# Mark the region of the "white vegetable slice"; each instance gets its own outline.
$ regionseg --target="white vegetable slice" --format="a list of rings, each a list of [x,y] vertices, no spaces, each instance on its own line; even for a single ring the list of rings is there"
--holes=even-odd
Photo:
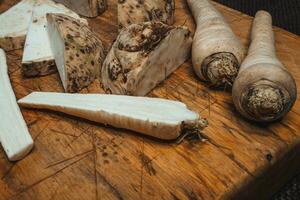
[[[87,24],[87,21],[85,19],[81,18],[74,12],[62,5],[63,4],[56,3],[50,0],[37,0],[37,3],[34,9],[33,13],[32,22],[29,27],[27,36],[26,38],[24,52],[22,60],[22,67],[23,75],[27,77],[47,75],[52,73],[56,71],[53,53],[52,53],[47,31],[47,26],[46,13],[55,13],[64,14],[70,16],[79,20],[83,23]]]
[[[17,4],[12,7],[5,12],[0,15],[0,48],[1,48],[7,51],[23,48],[29,24],[30,24],[32,16],[32,12],[36,2],[36,0],[22,0]]]
[[[15,161],[21,159],[29,153],[33,146],[33,141],[29,132],[28,131],[27,126],[23,118],[19,108],[12,88],[10,82],[9,76],[8,76],[6,60],[4,51],[0,48],[0,114],[1,118],[0,123],[0,140],[3,147],[10,161]]]
[[[87,119],[92,121],[110,125],[115,127],[127,129],[148,135],[154,137],[168,140],[177,138],[182,132],[191,130],[194,131],[203,129],[206,125],[206,120],[202,119],[198,114],[188,109],[185,104],[180,102],[156,98],[124,96],[120,95],[92,94],[71,94],[61,93],[35,92],[19,100],[18,103],[22,106],[31,108],[48,109]]]

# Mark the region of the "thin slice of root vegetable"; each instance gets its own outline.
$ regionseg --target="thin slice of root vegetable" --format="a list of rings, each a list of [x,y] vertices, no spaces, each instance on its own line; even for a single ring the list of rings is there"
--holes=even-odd
[[[1,118],[0,123],[0,140],[3,148],[9,160],[13,161],[20,160],[29,153],[33,146],[33,141],[29,132],[28,131],[27,126],[23,118],[15,97],[10,81],[8,74],[8,69],[7,65],[4,51],[0,48],[0,114]]]
[[[272,18],[270,14],[265,11],[258,11],[255,16],[252,27],[251,40],[251,44],[247,56],[243,62],[239,73],[234,84],[232,94],[234,103],[238,111],[245,117],[251,120],[262,122],[274,121],[284,116],[292,107],[295,102],[297,96],[296,83],[292,76],[278,59],[276,56],[276,52],[274,42],[274,34],[272,28]]]
[[[29,26],[31,21],[33,9],[36,3],[36,0],[22,0],[17,4],[12,7],[0,15],[0,48],[5,49],[3,50],[7,51],[24,48],[23,47],[24,45],[27,32]]]
[[[188,109],[185,104],[180,102],[156,98],[124,96],[120,95],[92,94],[75,94],[57,93],[35,92],[19,100],[18,102],[21,106],[30,108],[47,109],[65,113],[71,115],[87,119],[96,122],[110,125],[114,127],[126,129],[130,130],[161,139],[168,140],[176,139],[182,134],[186,132],[199,133],[203,128],[207,126],[207,121],[203,119],[196,113]]]
[[[233,84],[234,80],[238,73],[240,65],[245,55],[245,50],[239,39],[235,35],[223,17],[208,0],[187,0],[189,6],[196,22],[197,26],[193,41],[192,52],[192,58],[194,70],[201,80],[209,82],[212,86],[217,87],[231,86]]]

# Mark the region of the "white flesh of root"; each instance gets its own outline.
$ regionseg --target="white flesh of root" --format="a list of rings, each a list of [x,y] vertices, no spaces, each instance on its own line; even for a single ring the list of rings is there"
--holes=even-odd
[[[79,117],[103,124],[107,124],[119,128],[127,129],[157,138],[168,140],[176,139],[185,131],[197,132],[198,134],[207,125],[207,121],[203,119],[196,113],[188,109],[185,104],[180,102],[156,98],[124,96],[118,95],[94,94],[75,94],[57,93],[35,92],[19,100],[18,102],[21,106],[30,108],[47,109],[56,111]]]
[[[0,48],[4,49],[6,51],[23,48],[28,28],[29,25],[31,21],[32,16],[32,12],[36,2],[36,0],[22,0],[17,4],[12,7],[5,12],[0,15]]]
[[[104,12],[107,8],[107,0],[53,0],[56,2],[64,4],[67,7],[79,14],[86,17],[95,17],[99,15]]]
[[[295,102],[297,95],[297,91],[295,81],[292,76],[278,59],[276,55],[274,36],[272,28],[272,18],[269,13],[262,11],[258,11],[252,24],[251,44],[247,56],[243,62],[239,73],[233,86],[233,101],[238,111],[245,117],[251,120],[262,122],[274,121],[284,116],[292,107]]]
[[[118,24],[119,30],[127,27],[132,24],[135,24],[150,21],[157,21],[165,23],[171,26],[174,22],[175,2],[174,0],[118,0]]]
[[[138,24],[134,24],[121,31],[118,37],[113,45],[104,62],[101,73],[101,81],[106,92],[116,94],[122,94],[139,96],[143,96],[149,92],[161,82],[165,80],[169,75],[188,59],[192,41],[189,30],[185,27],[168,26],[160,22],[145,22]]]
[[[64,14],[70,16],[79,20],[87,24],[86,20],[81,18],[74,12],[67,8],[61,4],[56,3],[51,0],[37,0],[36,6],[33,11],[32,22],[29,27],[27,36],[26,38],[24,51],[22,61],[22,69],[23,75],[27,77],[47,75],[52,73],[56,71],[54,60],[54,56],[51,50],[50,42],[48,36],[47,29],[47,25],[46,14],[51,13]]]
[[[197,26],[193,41],[192,50],[192,58],[194,70],[201,80],[209,82],[210,86],[219,87],[230,86],[233,84],[234,80],[238,73],[240,65],[245,55],[245,50],[243,46],[221,14],[216,10],[209,0],[187,0],[189,6],[195,19]]]
[[[0,114],[1,118],[0,123],[0,140],[3,148],[6,153],[9,160],[14,161],[21,159],[29,153],[33,146],[33,141],[29,132],[28,131],[27,126],[23,118],[15,97],[10,81],[8,74],[8,69],[7,65],[4,51],[0,48]]]

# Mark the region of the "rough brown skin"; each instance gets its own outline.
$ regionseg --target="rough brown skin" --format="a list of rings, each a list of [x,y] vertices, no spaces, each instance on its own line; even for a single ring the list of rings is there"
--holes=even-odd
[[[67,7],[79,14],[86,17],[95,17],[99,15],[104,12],[107,8],[107,0],[53,0],[56,2],[64,4]]]
[[[210,80],[210,83],[214,86],[229,85],[231,86],[238,72],[239,68],[238,60],[236,58],[232,53],[224,52],[219,53],[213,54],[205,58],[203,62],[201,67],[202,73],[206,80]]]
[[[6,51],[10,51],[23,48],[24,46],[25,41],[26,37],[27,36],[21,36],[17,37],[13,37],[15,38],[10,37],[0,38],[0,48],[2,48]]]
[[[109,93],[118,94],[134,95],[143,96],[149,92],[158,84],[164,80],[186,60],[189,56],[192,39],[190,35],[190,31],[184,27],[179,27],[169,26],[160,22],[146,22],[138,24],[134,24],[125,29],[122,30],[112,47],[105,60],[103,66],[101,73],[101,78],[104,89]]]
[[[232,94],[234,103],[238,111],[245,117],[251,120],[262,122],[268,122],[276,120],[284,116],[292,107],[297,97],[297,93],[295,81],[292,76],[278,59],[275,53],[274,38],[274,34],[272,30],[272,19],[269,13],[260,10],[256,15],[253,23],[251,37],[252,42],[251,43],[248,54],[243,62],[239,73],[233,86]]]
[[[118,22],[119,30],[133,24],[150,21],[159,21],[171,25],[174,23],[175,0],[118,0]]]
[[[238,73],[240,65],[244,57],[245,51],[243,46],[239,40],[234,34],[222,15],[218,12],[208,0],[187,0],[189,6],[197,24],[197,28],[194,37],[192,51],[192,58],[194,70],[200,79],[207,82],[214,87],[221,87],[232,86],[234,80]]]
[[[23,63],[22,66],[21,71],[22,69],[22,74],[24,77],[28,77],[45,76],[57,72],[57,69],[54,60],[51,59],[51,60],[39,62],[31,63]]]
[[[61,73],[61,78],[66,92],[72,92],[72,93],[80,91],[83,88],[89,85],[94,79],[98,77],[104,58],[104,48],[101,41],[94,32],[92,32],[88,26],[72,18],[65,15],[59,14],[47,14],[47,19],[49,27],[49,31],[56,29],[59,33],[60,37],[64,43],[64,65],[65,77]],[[51,46],[53,45],[51,42]]]

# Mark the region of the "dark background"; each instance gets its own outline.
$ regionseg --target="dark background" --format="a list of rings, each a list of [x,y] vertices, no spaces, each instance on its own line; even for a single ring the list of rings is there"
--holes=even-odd
[[[227,6],[240,11],[249,15],[254,16],[256,12],[261,9],[265,10],[271,13],[273,20],[273,24],[291,32],[295,34],[300,35],[300,0],[213,0],[223,4]]]

